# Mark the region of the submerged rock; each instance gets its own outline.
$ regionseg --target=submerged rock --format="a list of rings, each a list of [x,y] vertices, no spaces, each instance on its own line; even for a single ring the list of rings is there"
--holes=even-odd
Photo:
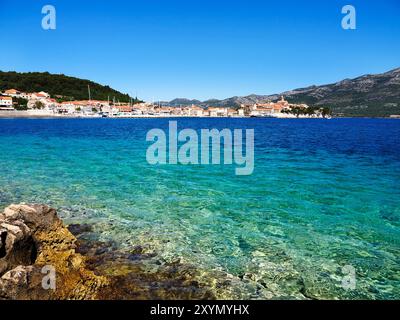
[[[116,249],[113,244],[94,240],[85,240],[84,235],[91,232],[91,227],[87,225],[70,225],[67,229],[57,215],[55,210],[45,205],[30,205],[22,204],[8,206],[0,216],[0,299],[103,299],[107,300],[116,299],[211,299],[215,297],[206,288],[193,280],[195,271],[184,265],[159,265],[157,272],[150,272],[143,262],[157,258],[154,253],[148,252],[140,245],[135,246],[128,252],[122,252]],[[55,270],[55,280],[52,288],[49,274],[51,270]]]
[[[183,259],[166,260],[152,247],[143,243],[138,244],[124,250],[112,241],[101,241],[93,231],[91,225],[71,225],[66,228],[54,209],[43,205],[30,205],[23,204],[8,206],[0,216],[0,299],[102,299],[106,300],[121,299],[257,299],[291,298],[296,299],[306,299],[304,284],[300,276],[293,268],[285,255],[277,255],[275,251],[270,253],[255,251],[249,266],[242,275],[236,276],[221,270],[204,270]],[[55,280],[53,284],[49,276],[52,269],[55,273]]]
[[[56,211],[44,205],[12,205],[6,208],[0,216],[0,299],[96,299],[100,289],[109,283],[107,278],[95,275],[92,271],[86,268],[85,257],[75,251],[76,247],[76,239],[57,216]],[[45,285],[52,281],[54,280],[52,285]]]

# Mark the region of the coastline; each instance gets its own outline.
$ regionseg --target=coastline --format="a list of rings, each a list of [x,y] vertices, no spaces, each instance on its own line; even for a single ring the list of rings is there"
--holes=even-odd
[[[9,205],[0,216],[0,300],[51,300],[55,299],[88,300],[107,300],[186,299],[204,300],[216,298],[206,286],[195,279],[197,271],[194,267],[182,265],[178,262],[164,265],[158,272],[149,274],[141,265],[141,261],[152,258],[154,254],[147,253],[140,245],[134,246],[129,254],[117,251],[111,243],[85,240],[82,236],[92,228],[88,225],[73,225],[65,226],[54,209],[44,205],[23,203],[18,205]],[[54,267],[54,287],[46,288],[43,283],[44,276]]]
[[[400,117],[389,117],[391,116],[383,117],[361,116],[332,116],[328,118],[300,116],[301,117],[261,117],[239,116],[226,117],[200,116],[174,115],[122,115],[110,117],[92,116],[79,115],[69,114],[64,114],[44,113],[28,111],[0,111],[0,119],[153,119],[157,118],[161,119],[176,118],[188,118],[211,119],[217,118],[232,119],[252,119],[250,118],[259,119],[325,119],[323,120],[332,119],[381,119],[400,120]]]
[[[237,277],[222,271],[212,274],[178,258],[169,262],[163,260],[156,252],[146,249],[146,244],[137,244],[132,246],[129,251],[120,251],[113,243],[96,240],[88,236],[93,230],[90,224],[75,224],[65,225],[53,208],[40,204],[20,204],[6,207],[0,217],[0,300],[172,300],[235,300],[244,298],[237,290],[248,286],[251,281],[257,284],[257,290],[265,293],[256,299],[268,299],[287,298],[301,300],[318,298],[309,293],[299,274],[284,272],[284,277],[293,282],[290,292],[285,292],[283,288],[271,286],[261,280],[257,280],[251,272]],[[54,287],[45,287],[43,279],[47,285],[52,268],[54,277]],[[255,298],[250,291],[247,299]]]
[[[171,262],[163,261],[154,251],[148,251],[143,244],[133,245],[128,252],[119,250],[112,242],[104,242],[84,237],[93,231],[91,225],[83,224],[73,224],[66,226],[58,216],[56,210],[45,205],[20,203],[6,207],[0,217],[0,300],[157,300],[195,300],[242,299],[239,295],[231,291],[231,286],[243,280],[221,272],[219,277],[210,277],[195,266],[182,262],[179,258]],[[54,287],[45,287],[43,280],[48,271],[54,269]],[[264,298],[271,299],[279,296],[279,290],[271,289]],[[292,298],[307,299],[302,293],[305,289],[299,288]],[[153,268],[150,272],[148,261],[152,261]]]

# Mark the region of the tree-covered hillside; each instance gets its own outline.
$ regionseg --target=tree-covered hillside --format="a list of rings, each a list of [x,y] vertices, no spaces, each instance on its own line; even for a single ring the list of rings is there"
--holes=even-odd
[[[53,98],[57,98],[60,100],[88,100],[88,85],[90,86],[91,98],[95,100],[107,100],[108,98],[111,100],[115,97],[115,101],[125,102],[129,102],[130,98],[129,94],[124,94],[107,86],[104,86],[94,82],[77,78],[66,76],[62,74],[51,74],[47,72],[42,73],[36,72],[23,73],[11,72],[4,72],[0,71],[0,90],[3,91],[7,89],[16,89],[25,92],[37,92],[44,91],[49,93]]]

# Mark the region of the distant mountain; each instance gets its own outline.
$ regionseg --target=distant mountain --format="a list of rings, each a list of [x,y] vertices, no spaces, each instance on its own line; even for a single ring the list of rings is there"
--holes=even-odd
[[[125,102],[129,102],[130,96],[109,87],[87,80],[66,76],[62,74],[51,74],[47,72],[42,73],[34,72],[27,73],[7,72],[0,71],[0,90],[11,89],[11,88],[27,92],[37,92],[44,91],[49,93],[52,97],[63,96],[63,100],[88,100],[88,85],[90,86],[91,98],[95,100],[107,100],[109,96],[111,101],[115,96],[115,101]]]
[[[341,114],[345,116],[388,116],[394,114],[400,114],[400,68],[382,74],[370,75],[366,75],[353,79],[348,79],[335,83],[326,85],[303,88],[272,95],[251,95],[243,97],[234,97],[223,100],[210,100],[199,103],[194,103],[204,107],[209,106],[236,107],[242,104],[251,104],[278,100],[281,95],[284,95],[286,100],[292,103],[306,103],[312,106],[325,106],[331,108],[334,114]]]
[[[177,98],[175,99],[166,103],[171,106],[178,106],[185,105],[183,106],[192,105],[197,105],[201,104],[201,101],[197,100],[191,100],[183,98]]]

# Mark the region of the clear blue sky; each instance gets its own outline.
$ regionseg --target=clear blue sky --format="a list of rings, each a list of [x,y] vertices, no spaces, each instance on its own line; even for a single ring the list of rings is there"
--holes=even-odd
[[[114,1],[96,0],[34,0],[0,0],[0,27],[2,38],[2,48],[0,52],[0,71],[50,71],[92,80],[112,87],[147,100],[156,99],[168,100],[177,97],[204,99],[213,98],[224,98],[238,95],[275,93],[308,85],[329,83],[368,73],[380,73],[400,66],[400,0],[394,0],[323,0],[282,0],[278,1],[228,0],[166,0]],[[47,4],[55,5],[57,12],[57,28],[54,32],[41,29],[41,7]],[[357,8],[357,31],[346,31],[341,28],[341,8],[348,3]]]

